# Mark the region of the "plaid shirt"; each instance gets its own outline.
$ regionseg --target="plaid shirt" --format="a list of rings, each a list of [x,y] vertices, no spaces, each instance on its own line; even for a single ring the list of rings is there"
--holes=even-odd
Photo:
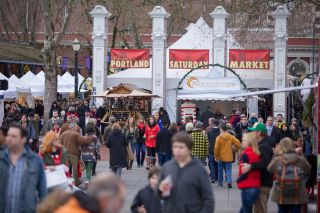
[[[209,144],[207,135],[201,132],[203,131],[200,130],[196,130],[192,132],[191,136],[193,141],[192,152],[192,156],[196,158],[200,158],[201,159],[207,157],[209,152],[208,148]]]
[[[23,153],[20,157],[16,163],[16,165],[11,164],[10,162],[9,174],[6,199],[6,207],[5,212],[8,213],[18,213],[22,211],[20,202],[21,200],[21,194],[22,190],[23,178],[25,168],[26,160],[26,151],[25,149]]]

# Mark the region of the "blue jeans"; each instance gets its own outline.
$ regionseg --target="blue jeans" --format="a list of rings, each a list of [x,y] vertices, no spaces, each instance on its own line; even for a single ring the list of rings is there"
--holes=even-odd
[[[208,158],[209,160],[209,164],[210,176],[211,180],[217,180],[218,176],[218,163],[215,161],[214,156],[213,154],[209,154]]]
[[[224,172],[223,172],[225,169],[227,179],[227,183],[230,184],[232,183],[232,163],[230,162],[225,162],[219,161],[218,164],[218,183],[220,186],[223,185],[223,176]]]
[[[301,209],[301,205],[278,205],[278,213],[300,213]]]
[[[240,213],[252,213],[252,207],[256,200],[259,196],[260,190],[259,188],[247,188],[245,189],[241,189],[241,194],[242,206],[240,210]]]
[[[160,166],[164,165],[163,164],[171,159],[171,154],[167,153],[163,153],[159,152],[158,155],[158,161]]]
[[[144,144],[142,143],[136,143],[136,158],[138,166],[143,166],[145,157],[145,151],[146,149]]]

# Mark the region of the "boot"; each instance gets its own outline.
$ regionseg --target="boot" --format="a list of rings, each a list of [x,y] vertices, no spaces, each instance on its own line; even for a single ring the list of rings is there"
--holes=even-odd
[[[150,168],[150,163],[151,161],[149,157],[148,156],[145,158],[147,167],[146,168],[148,171]]]
[[[132,170],[133,162],[135,161],[131,160],[130,159],[129,166],[129,170]]]

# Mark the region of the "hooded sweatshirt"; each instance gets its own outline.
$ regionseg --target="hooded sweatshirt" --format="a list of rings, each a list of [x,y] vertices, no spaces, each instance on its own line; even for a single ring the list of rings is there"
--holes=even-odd
[[[221,134],[217,137],[214,149],[214,155],[217,160],[225,162],[232,162],[233,160],[233,151],[237,151],[239,150],[241,145],[240,142],[240,141],[230,134],[226,132]],[[234,149],[236,150],[233,150],[233,146],[234,144]]]
[[[193,159],[186,165],[182,169],[174,158],[165,164],[162,168],[160,179],[160,183],[164,179],[169,175],[171,175],[173,185],[169,197],[163,199],[164,203],[163,208],[163,213],[203,213],[214,212],[214,201],[212,189],[211,185],[209,181],[208,175],[203,165],[199,160]]]

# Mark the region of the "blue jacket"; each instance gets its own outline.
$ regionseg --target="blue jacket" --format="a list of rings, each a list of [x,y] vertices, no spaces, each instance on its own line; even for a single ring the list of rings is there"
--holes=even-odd
[[[44,170],[44,165],[40,157],[31,151],[31,149],[27,146],[25,146],[26,152],[26,167],[24,176],[24,182],[21,195],[21,209],[24,209],[23,213],[35,212],[37,203],[47,195],[46,177]],[[8,153],[8,147],[0,151],[0,209],[0,213],[2,213],[5,211],[6,201],[7,187],[8,179],[9,175],[10,161]]]

